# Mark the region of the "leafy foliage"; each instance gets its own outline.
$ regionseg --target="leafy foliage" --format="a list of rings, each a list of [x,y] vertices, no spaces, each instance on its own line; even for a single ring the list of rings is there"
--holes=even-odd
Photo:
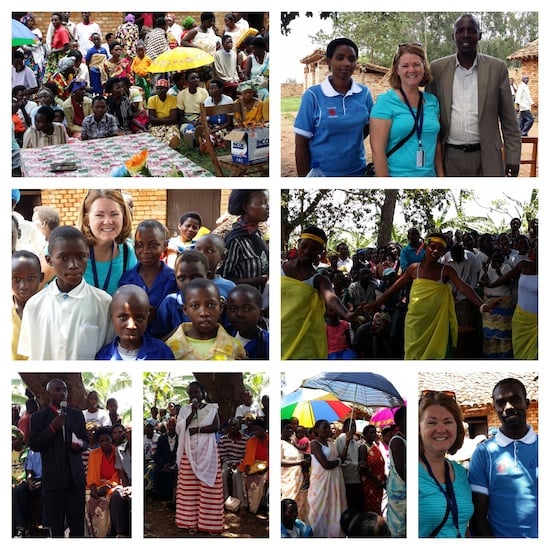
[[[406,243],[406,230],[413,225],[423,234],[435,230],[458,229],[464,230],[475,229],[479,232],[497,233],[509,229],[503,221],[504,228],[497,226],[490,217],[491,213],[505,214],[510,218],[519,217],[523,222],[526,230],[528,220],[538,216],[538,191],[534,189],[528,203],[514,199],[503,193],[501,198],[496,198],[488,205],[480,205],[474,190],[424,189],[383,190],[379,189],[294,189],[281,191],[282,242],[284,252],[293,247],[301,231],[308,225],[317,225],[325,230],[329,239],[329,247],[344,239],[354,249],[377,245],[382,246],[393,240]],[[467,212],[468,205],[473,202],[486,211],[486,215],[472,216]],[[396,207],[400,209],[405,225],[399,226],[393,222]],[[451,216],[451,210],[457,213]]]
[[[453,54],[456,50],[452,35],[454,23],[464,12],[321,12],[321,18],[331,18],[333,22],[333,31],[329,34],[318,32],[314,37],[315,42],[326,43],[339,36],[345,36],[356,42],[359,48],[360,60],[386,67],[390,66],[398,44],[405,42],[422,42],[429,60]],[[502,59],[539,37],[538,12],[477,12],[482,28],[482,37],[478,47],[479,51]],[[288,35],[291,31],[289,25],[296,17],[300,16],[300,12],[282,12],[281,17],[281,27],[283,35]]]

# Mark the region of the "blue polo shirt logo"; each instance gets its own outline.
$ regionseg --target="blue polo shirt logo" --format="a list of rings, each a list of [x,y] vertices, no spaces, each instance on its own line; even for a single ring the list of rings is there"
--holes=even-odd
[[[327,109],[327,113],[329,118],[333,118],[337,117],[337,109],[334,107],[328,107]]]

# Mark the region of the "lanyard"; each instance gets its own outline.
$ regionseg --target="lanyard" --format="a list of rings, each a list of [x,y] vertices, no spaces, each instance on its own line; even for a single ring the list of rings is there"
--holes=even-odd
[[[401,86],[400,91],[410,112],[414,119],[419,147],[421,150],[422,146],[422,138],[421,140],[422,133],[424,113],[423,112],[423,96],[422,92],[419,92],[419,99],[417,111],[416,116],[405,93]]]
[[[453,519],[453,523],[457,531],[457,538],[461,538],[458,522],[458,507],[454,490],[450,475],[449,461],[445,460],[445,488],[443,488],[433,473],[431,466],[423,453],[420,456],[425,465],[429,475],[433,479],[440,490],[446,498],[447,504],[451,511]]]
[[[109,265],[108,271],[102,288],[99,285],[99,281],[96,264],[93,246],[89,246],[89,252],[93,275],[94,281],[94,286],[97,288],[101,288],[106,292],[109,285],[112,269],[114,249],[115,245],[113,241],[112,246],[111,259]]]

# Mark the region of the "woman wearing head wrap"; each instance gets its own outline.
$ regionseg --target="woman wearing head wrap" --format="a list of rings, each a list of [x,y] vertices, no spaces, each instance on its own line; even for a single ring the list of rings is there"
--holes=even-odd
[[[327,306],[332,307],[343,320],[351,321],[364,310],[358,306],[354,312],[349,312],[336,294],[330,280],[316,270],[316,264],[326,248],[327,236],[323,230],[313,225],[305,228],[299,239],[296,257],[285,262],[281,268],[281,347],[282,359],[328,359],[327,336],[324,317]]]
[[[258,83],[252,80],[248,80],[239,84],[237,88],[237,93],[241,94],[235,102],[240,104],[242,113],[236,112],[234,115],[234,122],[236,126],[245,127],[249,126],[260,125],[264,122],[263,109],[263,105],[256,95],[256,91],[258,88]]]
[[[268,220],[269,216],[269,198],[267,190],[233,190],[228,200],[228,213],[239,217],[232,229],[225,238],[227,253],[222,269],[222,276],[231,280],[237,284],[249,284],[263,291],[268,279],[269,268],[268,255],[268,248],[259,230],[258,225]]]
[[[430,233],[424,241],[425,255],[421,262],[411,264],[396,282],[378,299],[364,307],[369,311],[376,311],[393,293],[412,283],[407,314],[405,320],[405,359],[443,359],[452,356],[452,352],[457,343],[458,333],[458,325],[450,282],[471,302],[478,307],[481,313],[493,310],[500,301],[500,297],[485,302],[476,294],[473,288],[466,284],[452,267],[439,262],[447,247],[445,237],[440,233]]]
[[[45,56],[43,38],[42,32],[40,30],[36,25],[35,19],[33,13],[28,13],[20,19],[20,22],[27,26],[32,33],[36,36],[36,43],[31,45],[25,45],[21,46],[25,56],[25,63],[35,74],[38,84],[40,85],[44,76],[45,62]]]
[[[124,22],[120,24],[115,32],[115,40],[121,44],[124,51],[124,55],[130,59],[133,59],[136,55],[135,46],[140,37],[139,32],[139,28],[135,21],[135,16],[129,12],[124,18]]]
[[[49,78],[48,82],[51,82],[55,84],[57,88],[57,94],[62,100],[66,100],[71,95],[68,87],[70,83],[74,78],[75,72],[75,59],[72,57],[64,57],[59,60],[57,71]]]

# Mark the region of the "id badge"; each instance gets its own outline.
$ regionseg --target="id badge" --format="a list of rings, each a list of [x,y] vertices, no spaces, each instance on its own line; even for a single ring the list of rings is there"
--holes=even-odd
[[[416,152],[416,168],[420,168],[425,166],[425,153],[423,149],[421,149]]]

